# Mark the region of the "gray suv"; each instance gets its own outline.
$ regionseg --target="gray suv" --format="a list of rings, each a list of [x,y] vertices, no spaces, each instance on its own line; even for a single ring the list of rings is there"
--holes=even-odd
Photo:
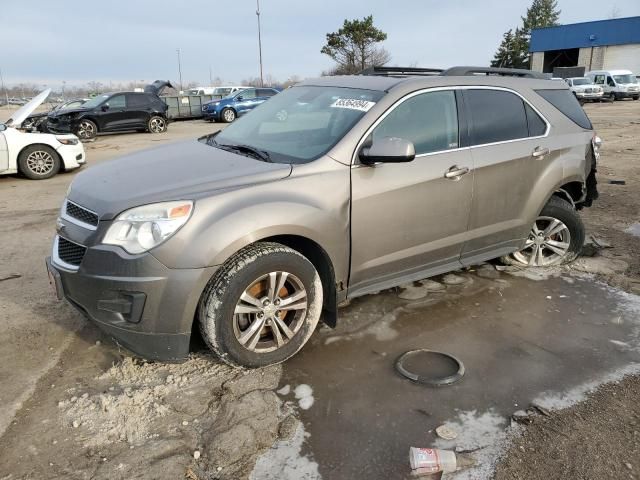
[[[584,229],[577,211],[597,198],[595,171],[598,146],[590,121],[566,85],[527,71],[458,67],[444,71],[392,68],[373,69],[361,75],[310,79],[277,95],[219,133],[142,152],[87,169],[74,179],[61,210],[52,255],[46,262],[56,292],[131,351],[154,360],[181,360],[187,356],[193,330],[199,328],[208,346],[226,363],[255,367],[281,362],[298,352],[312,334],[320,318],[332,327],[337,323],[337,305],[348,299],[500,257],[510,264],[545,266],[571,261],[578,255],[584,240]]]

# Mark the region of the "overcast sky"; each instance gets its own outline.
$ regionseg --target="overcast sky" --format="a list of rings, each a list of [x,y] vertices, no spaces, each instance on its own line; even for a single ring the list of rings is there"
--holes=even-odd
[[[183,82],[194,81],[204,85],[209,84],[209,69],[228,84],[259,75],[255,0],[189,0],[185,1],[111,0],[102,1],[0,0],[0,67],[6,83],[31,82],[58,88],[64,79],[69,85],[92,81],[149,81],[160,79],[178,80],[176,48],[181,49]],[[313,78],[332,65],[331,59],[320,53],[327,32],[337,31],[345,18],[354,19],[373,14],[375,24],[389,35],[384,45],[392,57],[391,65],[410,65],[444,67],[455,65],[487,65],[506,30],[517,26],[531,0],[480,1],[476,0],[320,0],[261,0],[261,11],[264,73],[283,81],[292,75]],[[593,1],[577,0],[559,0],[562,24],[610,18],[614,14],[620,17],[640,15],[640,0]]]

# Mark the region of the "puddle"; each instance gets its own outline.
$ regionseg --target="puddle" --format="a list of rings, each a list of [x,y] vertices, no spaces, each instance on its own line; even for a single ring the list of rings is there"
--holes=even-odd
[[[635,223],[630,226],[626,229],[623,231],[632,235],[640,237],[640,223]]]
[[[635,369],[640,360],[640,298],[594,282],[589,278],[549,275],[541,282],[502,273],[495,275],[464,273],[465,283],[447,284],[445,289],[423,289],[418,284],[411,285],[416,300],[398,298],[407,288],[387,291],[355,300],[340,312],[338,329],[320,329],[302,351],[284,365],[283,385],[297,386],[313,380],[313,405],[299,413],[310,435],[302,449],[312,455],[323,478],[409,479],[408,447],[450,446],[480,448],[474,455],[479,466],[456,478],[490,478],[494,460],[506,438],[507,419],[515,410],[525,409],[535,400],[555,408],[575,402],[602,383]],[[396,374],[393,363],[405,351],[424,347],[449,353],[463,360],[467,372],[461,381],[449,387],[431,388],[412,383]],[[448,423],[458,432],[458,440],[445,444],[434,435],[435,427]]]

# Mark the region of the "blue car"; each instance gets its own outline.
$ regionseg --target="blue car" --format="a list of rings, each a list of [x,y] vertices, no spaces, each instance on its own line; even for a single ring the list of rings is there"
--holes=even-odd
[[[205,103],[202,107],[203,117],[209,121],[222,121],[228,123],[232,122],[238,117],[250,111],[254,108],[279,92],[279,91],[273,88],[247,88],[236,93],[231,96]]]

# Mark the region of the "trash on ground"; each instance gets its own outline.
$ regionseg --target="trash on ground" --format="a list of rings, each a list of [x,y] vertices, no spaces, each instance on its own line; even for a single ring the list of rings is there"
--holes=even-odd
[[[435,429],[436,434],[441,438],[445,440],[455,440],[458,436],[456,431],[449,427],[445,425],[441,425]]]
[[[450,385],[461,379],[465,373],[465,368],[462,362],[452,355],[426,349],[419,349],[406,352],[397,359],[395,365],[397,371],[405,377],[415,382],[433,386],[441,386]]]
[[[0,282],[13,279],[21,278],[21,275],[19,274],[11,274],[7,276],[0,278]]]
[[[609,183],[615,185],[626,185],[626,181],[624,180],[618,180],[613,179],[609,180]]]
[[[410,447],[410,451],[409,455],[411,468],[414,474],[430,474],[442,472],[443,473],[452,473],[456,471],[457,467],[456,455],[453,451],[428,448],[422,448]]]

